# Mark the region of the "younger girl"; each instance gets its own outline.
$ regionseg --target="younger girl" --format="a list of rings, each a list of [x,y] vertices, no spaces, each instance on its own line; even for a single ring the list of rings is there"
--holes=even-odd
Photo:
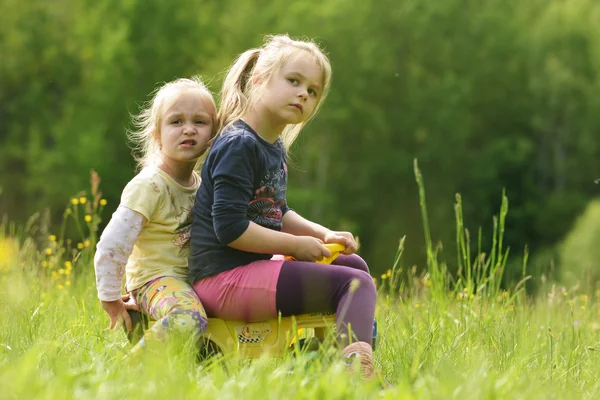
[[[141,171],[127,185],[122,193],[121,202],[101,236],[94,259],[98,297],[109,316],[111,330],[123,319],[129,331],[133,327],[126,309],[135,307],[122,301],[120,293],[123,276],[126,272],[126,289],[145,314],[157,321],[136,346],[134,352],[144,347],[148,339],[164,339],[167,333],[175,331],[188,335],[200,335],[207,327],[207,317],[199,298],[187,282],[191,211],[201,179],[195,170],[215,133],[216,108],[213,97],[199,78],[179,79],[166,84],[157,90],[149,104],[134,120],[137,130],[129,134],[142,153],[137,160]]]
[[[263,47],[246,51],[232,65],[225,79],[221,95],[219,122],[223,128],[215,140],[202,171],[202,183],[194,204],[190,258],[190,278],[208,313],[221,318],[253,321],[276,317],[279,312],[284,316],[316,312],[336,312],[339,340],[349,364],[357,354],[360,358],[362,375],[369,376],[374,372],[371,344],[376,296],[376,290],[366,264],[355,252],[357,246],[351,233],[333,231],[305,219],[289,208],[286,199],[287,172],[286,161],[287,151],[303,126],[313,117],[329,90],[331,71],[329,60],[314,43],[293,40],[286,36],[268,37]],[[340,243],[346,246],[346,252],[331,265],[321,265],[314,262],[330,255],[323,243]],[[274,254],[292,255],[295,260],[272,260]]]

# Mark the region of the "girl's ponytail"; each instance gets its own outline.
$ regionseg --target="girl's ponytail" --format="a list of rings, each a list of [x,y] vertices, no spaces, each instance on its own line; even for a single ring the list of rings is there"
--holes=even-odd
[[[226,76],[222,86],[220,98],[220,108],[218,114],[218,123],[219,129],[241,117],[247,110],[249,104],[250,90],[252,86],[249,82],[252,76],[255,66],[260,54],[261,50],[257,48],[246,51],[241,54],[234,62],[230,68]]]

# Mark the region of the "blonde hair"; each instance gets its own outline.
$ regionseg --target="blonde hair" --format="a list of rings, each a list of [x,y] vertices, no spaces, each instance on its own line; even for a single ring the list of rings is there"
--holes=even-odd
[[[216,109],[216,105],[213,96],[199,76],[194,76],[190,78],[180,78],[164,84],[153,91],[151,95],[151,99],[143,105],[140,113],[136,115],[132,115],[132,123],[135,129],[127,132],[127,136],[133,145],[132,153],[137,164],[137,168],[141,169],[155,162],[158,158],[159,149],[160,127],[164,113],[176,100],[179,94],[186,90],[195,89],[199,90],[203,93],[203,97]],[[217,125],[216,116],[213,116],[213,138],[217,131]],[[196,163],[196,168],[200,165],[201,159]]]
[[[323,75],[323,87],[317,104],[311,115],[301,123],[288,125],[280,136],[287,151],[290,148],[301,130],[316,114],[327,95],[329,91],[331,79],[331,65],[329,59],[315,43],[308,41],[293,40],[288,35],[277,35],[275,36],[266,36],[264,44],[259,48],[249,50],[238,56],[229,69],[223,84],[220,97],[220,110],[218,114],[219,127],[220,129],[240,118],[247,112],[253,108],[260,95],[258,88],[254,83],[253,77],[263,78],[265,82],[270,80],[289,61],[295,57],[305,54],[312,56],[317,65],[321,68]]]

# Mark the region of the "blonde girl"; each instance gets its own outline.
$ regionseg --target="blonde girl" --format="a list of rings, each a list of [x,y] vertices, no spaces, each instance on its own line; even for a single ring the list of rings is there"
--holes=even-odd
[[[331,68],[328,58],[315,44],[282,36],[267,37],[263,47],[249,50],[239,56],[228,71],[222,90],[219,117],[221,129],[208,155],[202,170],[203,183],[198,192],[194,207],[190,256],[190,279],[208,314],[222,318],[252,321],[275,317],[280,313],[284,316],[316,312],[336,312],[338,333],[343,356],[350,364],[355,355],[359,356],[362,375],[373,375],[372,334],[376,296],[376,290],[366,264],[355,252],[357,245],[351,233],[333,231],[304,218],[288,207],[286,198],[287,178],[286,153],[301,130],[315,114],[330,90]],[[331,265],[316,264],[317,260],[330,255],[326,243],[340,243],[346,246],[346,252]],[[292,255],[295,260],[275,259],[276,254]]]
[[[130,132],[130,138],[137,146],[140,156],[136,158],[140,171],[126,186],[122,194],[120,204],[105,229],[98,244],[94,261],[98,294],[103,308],[109,316],[111,330],[122,320],[129,331],[133,328],[127,309],[140,309],[152,319],[157,321],[136,346],[134,351],[144,347],[149,339],[164,340],[169,333],[176,332],[186,335],[200,335],[207,327],[207,317],[201,301],[187,282],[191,213],[200,179],[196,169],[216,131],[216,110],[213,97],[199,78],[178,79],[164,85],[157,90],[148,104],[133,120],[137,130]],[[121,293],[121,285],[126,274],[126,289],[137,304],[124,303]]]

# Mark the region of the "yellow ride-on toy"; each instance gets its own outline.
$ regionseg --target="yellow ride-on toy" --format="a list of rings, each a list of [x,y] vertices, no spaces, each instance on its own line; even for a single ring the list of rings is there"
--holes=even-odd
[[[301,346],[306,342],[299,337],[308,334],[309,330],[314,331],[314,337],[323,340],[335,326],[335,313],[312,313],[278,318],[257,322],[234,321],[215,318],[208,318],[208,327],[201,337],[201,355],[205,357],[218,354],[226,355],[235,352],[244,358],[255,358],[265,354],[273,356],[282,356],[298,339]],[[147,317],[138,311],[128,311],[131,317],[134,328],[132,332],[128,332],[128,338],[131,343],[135,343],[141,339],[143,332],[155,321],[149,321]],[[330,264],[344,250],[344,246],[339,244],[326,244],[331,253],[330,257],[324,259],[318,262]],[[374,322],[374,332],[373,347],[375,346],[376,330],[376,322]]]

